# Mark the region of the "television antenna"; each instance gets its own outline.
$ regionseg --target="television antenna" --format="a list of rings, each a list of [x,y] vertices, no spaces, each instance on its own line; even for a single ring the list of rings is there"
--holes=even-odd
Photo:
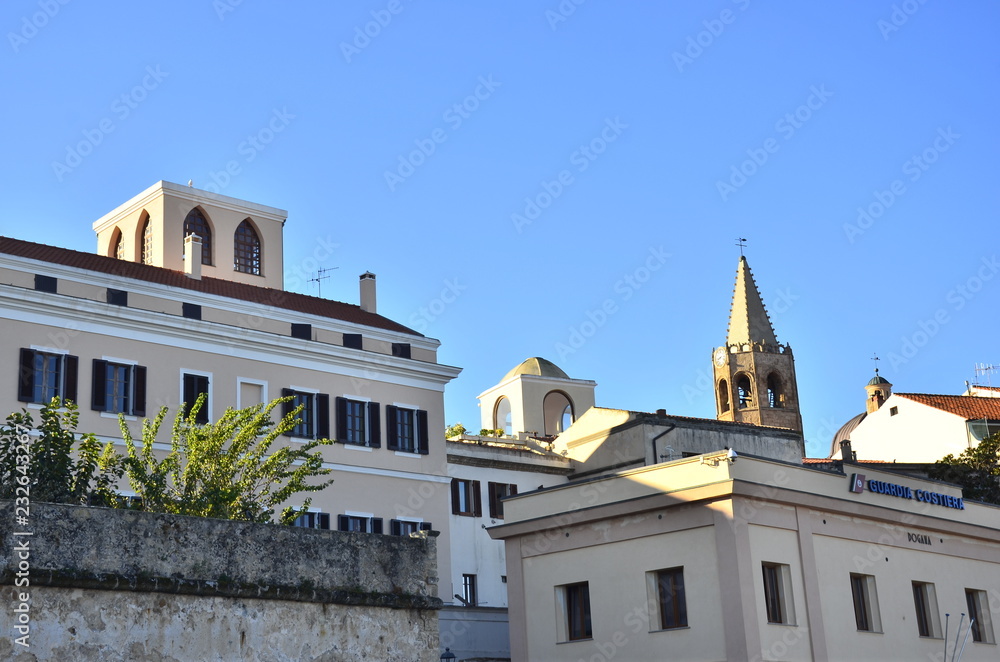
[[[975,366],[975,372],[976,376],[974,384],[978,386],[983,385],[980,383],[981,375],[986,375],[986,387],[991,389],[991,379],[990,375],[994,374],[1000,369],[1000,365],[993,364],[977,363]]]
[[[309,279],[308,283],[309,282],[316,282],[317,284],[318,292],[317,296],[321,297],[321,282],[322,280],[330,278],[330,276],[325,274],[330,271],[338,269],[340,267],[332,267],[326,268],[318,269],[316,273],[316,277]]]

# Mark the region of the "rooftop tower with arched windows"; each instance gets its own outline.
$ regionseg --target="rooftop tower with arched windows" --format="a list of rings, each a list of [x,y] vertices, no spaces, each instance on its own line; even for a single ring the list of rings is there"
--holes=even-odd
[[[717,419],[751,424],[802,431],[793,355],[789,344],[779,344],[746,258],[741,255],[737,272],[726,343],[713,351]]]
[[[187,186],[160,181],[96,221],[92,226],[97,235],[98,254],[180,271],[185,271],[185,237],[197,234],[201,245],[200,275],[283,290],[282,231],[287,215],[286,211]]]
[[[479,395],[482,428],[494,430],[499,429],[506,435],[521,438],[529,436],[538,437],[550,437],[560,434],[587,410],[594,406],[596,382],[589,380],[572,379],[560,368],[544,358],[532,357],[522,362],[507,373],[498,384]]]

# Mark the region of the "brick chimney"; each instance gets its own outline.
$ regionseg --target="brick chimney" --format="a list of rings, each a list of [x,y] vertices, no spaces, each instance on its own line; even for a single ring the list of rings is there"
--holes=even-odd
[[[184,240],[184,273],[189,277],[197,280],[201,279],[202,258],[203,252],[201,238],[195,234],[189,234]]]
[[[363,311],[372,313],[376,313],[376,275],[370,272],[366,272],[360,276],[360,306]]]

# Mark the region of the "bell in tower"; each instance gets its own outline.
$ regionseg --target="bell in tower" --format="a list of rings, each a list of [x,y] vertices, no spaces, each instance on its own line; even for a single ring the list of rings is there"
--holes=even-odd
[[[789,345],[779,344],[745,257],[741,255],[737,273],[726,344],[714,350],[713,361],[718,419],[722,420],[802,431],[802,427],[792,351]]]

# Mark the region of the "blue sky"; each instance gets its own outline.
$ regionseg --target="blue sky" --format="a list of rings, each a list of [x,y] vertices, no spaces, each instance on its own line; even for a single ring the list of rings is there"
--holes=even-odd
[[[0,162],[0,233],[90,252],[95,246],[91,222],[161,178],[289,210],[284,235],[288,288],[316,294],[304,272],[333,267],[322,294],[356,304],[358,274],[371,269],[379,278],[379,312],[441,340],[440,361],[465,368],[446,391],[446,419],[479,428],[476,395],[529,355],[549,358],[574,377],[598,381],[597,402],[603,406],[713,418],[710,352],[724,340],[738,256],[736,237],[748,238],[746,252],[780,339],[794,348],[808,451],[824,456],[835,428],[862,409],[874,353],[899,392],[959,393],[978,363],[998,363],[997,126],[1000,5],[987,2],[626,2],[432,2],[425,0],[271,3],[233,0],[94,4],[69,0],[10,0],[1,7],[4,157]],[[327,241],[338,247],[317,262]]]

